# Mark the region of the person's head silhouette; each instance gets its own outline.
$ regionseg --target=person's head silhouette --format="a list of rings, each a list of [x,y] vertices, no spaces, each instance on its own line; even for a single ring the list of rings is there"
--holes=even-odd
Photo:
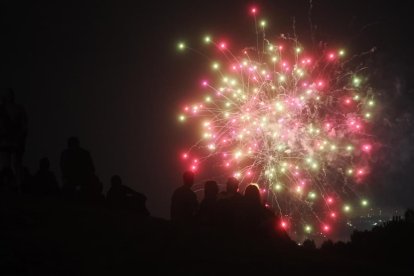
[[[116,187],[118,187],[122,185],[122,180],[120,176],[118,175],[113,175],[111,178],[111,186]]]
[[[226,184],[226,191],[229,193],[236,193],[238,190],[239,181],[234,177],[229,177]]]
[[[211,181],[206,181],[204,185],[204,193],[205,198],[216,198],[219,190],[218,185],[216,181],[213,181],[209,180]]]
[[[45,158],[40,159],[39,164],[39,169],[42,171],[48,171],[50,167],[50,163],[48,158],[47,157],[43,157]]]
[[[78,138],[76,137],[70,137],[68,140],[68,148],[71,149],[75,149],[80,147],[80,143]]]
[[[194,182],[194,173],[190,171],[186,171],[185,173],[184,171],[183,178],[183,182],[184,186],[191,188],[193,186]]]
[[[260,191],[257,185],[258,184],[249,184],[246,188],[244,195],[244,197],[246,200],[248,202],[255,205],[261,205],[261,198]]]

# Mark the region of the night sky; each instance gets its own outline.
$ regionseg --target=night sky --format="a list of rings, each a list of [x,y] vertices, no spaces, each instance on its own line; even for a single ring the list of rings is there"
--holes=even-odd
[[[205,33],[228,38],[235,49],[247,46],[255,39],[253,20],[248,14],[249,4],[256,4],[270,24],[268,34],[292,34],[292,23],[294,18],[299,39],[309,42],[309,1],[145,1],[79,1],[43,1],[39,3],[7,0],[0,3],[1,31],[1,87],[11,87],[15,90],[17,102],[25,106],[29,117],[29,130],[25,163],[33,173],[41,156],[50,157],[53,170],[60,176],[58,161],[68,136],[79,136],[82,146],[90,151],[94,160],[98,176],[108,189],[111,174],[119,174],[124,178],[124,183],[148,195],[148,209],[156,216],[168,217],[170,197],[173,189],[180,185],[183,168],[178,157],[180,151],[195,140],[195,130],[177,124],[177,115],[185,99],[191,98],[203,75],[208,71],[202,58],[191,54],[182,55],[176,51],[177,40],[184,39],[197,48],[203,48],[199,40]],[[379,91],[384,121],[378,127],[377,134],[384,147],[375,162],[370,192],[379,206],[395,208],[413,207],[413,171],[414,133],[412,124],[413,106],[413,45],[410,41],[413,34],[411,27],[412,12],[407,1],[403,4],[396,1],[334,1],[320,1],[314,0],[311,18],[318,38],[332,45],[344,45],[349,52],[359,53],[377,47],[372,61],[372,86]]]

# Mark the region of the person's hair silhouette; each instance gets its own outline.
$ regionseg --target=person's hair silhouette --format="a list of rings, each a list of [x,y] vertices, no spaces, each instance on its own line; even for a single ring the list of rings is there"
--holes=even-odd
[[[245,201],[252,205],[257,206],[261,206],[261,196],[260,191],[257,185],[253,184],[251,184],[247,186],[245,190],[244,197]]]
[[[273,212],[265,207],[262,202],[260,190],[257,184],[249,184],[246,188],[244,194],[241,208],[240,212],[244,215],[241,218],[242,227],[247,231],[246,233],[252,234],[252,232],[263,231],[267,231],[273,227],[275,217]],[[261,233],[264,234],[264,232]]]

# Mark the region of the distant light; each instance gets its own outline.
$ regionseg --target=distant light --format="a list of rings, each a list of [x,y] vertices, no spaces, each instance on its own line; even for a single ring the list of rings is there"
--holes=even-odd
[[[368,201],[364,199],[364,200],[361,201],[361,205],[364,207],[368,206]]]
[[[178,120],[181,122],[184,122],[186,119],[185,115],[182,115],[182,114],[178,116]]]
[[[265,27],[267,23],[265,22],[267,21],[263,20],[260,22],[260,26]]]
[[[344,56],[345,54],[345,50],[341,49],[341,51],[340,49],[338,53],[339,55],[340,56]]]
[[[343,209],[344,211],[348,213],[349,212],[351,211],[351,207],[349,205],[345,205]]]
[[[277,184],[274,186],[276,191],[278,191],[282,190],[282,186],[279,184]]]
[[[205,36],[204,38],[204,42],[208,44],[209,43],[211,42],[211,37],[209,36]]]
[[[185,43],[181,42],[177,44],[178,51],[179,50],[181,51],[184,50],[186,46],[185,47]]]
[[[314,192],[310,192],[308,196],[310,197],[308,198],[315,199],[316,197],[316,193]]]
[[[365,144],[362,146],[362,150],[367,153],[369,153],[371,151],[372,147],[370,144]]]

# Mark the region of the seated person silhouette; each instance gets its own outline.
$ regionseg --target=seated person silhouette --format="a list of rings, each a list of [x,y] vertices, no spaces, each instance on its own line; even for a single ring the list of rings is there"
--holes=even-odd
[[[34,194],[43,195],[56,195],[59,193],[59,189],[58,182],[57,182],[55,174],[51,171],[50,170],[50,164],[49,159],[45,157],[46,158],[42,158],[39,162],[39,169],[36,173],[33,178],[33,190]]]
[[[191,189],[194,183],[194,173],[190,171],[186,171],[183,175],[183,185],[175,190],[172,196],[171,203],[171,220],[175,222],[184,223],[189,223],[193,222],[195,216],[198,208],[198,203],[196,195]]]
[[[126,209],[132,211],[136,214],[143,216],[148,216],[149,214],[145,204],[147,199],[146,196],[132,189],[127,186],[122,184],[122,180],[119,175],[115,175],[111,177],[111,186],[107,193],[106,199],[110,207],[117,209]]]

